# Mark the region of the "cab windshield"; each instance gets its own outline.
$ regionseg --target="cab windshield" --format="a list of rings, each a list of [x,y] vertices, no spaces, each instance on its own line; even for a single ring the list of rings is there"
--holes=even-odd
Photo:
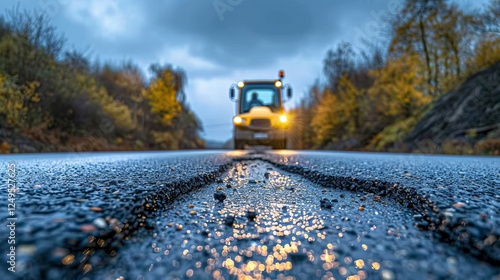
[[[250,111],[254,107],[262,106],[266,106],[271,109],[271,111],[275,112],[279,110],[279,96],[278,89],[272,84],[251,84],[245,86],[242,91],[240,106],[241,113],[246,113]]]

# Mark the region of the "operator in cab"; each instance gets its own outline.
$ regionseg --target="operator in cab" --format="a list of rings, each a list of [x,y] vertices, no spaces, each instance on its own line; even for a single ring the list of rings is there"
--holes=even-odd
[[[262,106],[264,105],[262,101],[258,98],[258,94],[257,92],[253,92],[251,96],[251,100],[249,102],[249,108],[257,107],[258,106]]]

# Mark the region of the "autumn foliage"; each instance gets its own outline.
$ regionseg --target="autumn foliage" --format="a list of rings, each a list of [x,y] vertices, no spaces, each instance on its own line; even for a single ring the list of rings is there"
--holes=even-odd
[[[151,79],[146,79],[137,66],[130,62],[115,64],[93,62],[80,52],[68,50],[66,46],[66,39],[58,34],[43,14],[13,10],[4,18],[0,18],[0,142],[3,152],[46,151],[81,151],[104,150],[179,149],[203,147],[204,143],[198,135],[201,129],[200,123],[184,101],[185,74],[182,70],[166,65],[152,65],[151,70]]]
[[[465,11],[444,0],[406,0],[399,14],[386,14],[385,19],[390,25],[381,27],[380,34],[388,34],[387,43],[364,41],[365,45],[357,50],[348,42],[342,42],[327,52],[323,64],[326,84],[316,83],[310,90],[307,96],[292,110],[295,125],[292,131],[293,148],[306,149],[311,148],[384,151],[412,151],[404,141],[405,137],[431,108],[434,101],[447,92],[456,87],[469,76],[500,61],[500,34],[498,29],[500,18],[500,6],[498,0],[493,0],[486,10]]]

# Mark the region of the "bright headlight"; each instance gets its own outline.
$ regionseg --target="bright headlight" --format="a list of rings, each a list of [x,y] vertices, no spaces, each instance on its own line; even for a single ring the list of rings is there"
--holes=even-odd
[[[275,82],[275,86],[277,87],[281,87],[282,86],[282,82],[278,80],[278,81]]]
[[[240,81],[239,83],[238,81],[238,86],[239,88],[243,88],[244,86],[244,82]]]
[[[242,122],[242,118],[237,116],[233,118],[233,122],[236,124],[241,124]]]
[[[287,122],[287,117],[285,115],[281,115],[279,119],[281,120],[279,121],[283,123]]]

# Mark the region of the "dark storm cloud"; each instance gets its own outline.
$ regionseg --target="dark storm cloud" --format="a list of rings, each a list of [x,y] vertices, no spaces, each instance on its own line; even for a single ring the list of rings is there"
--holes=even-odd
[[[341,38],[349,33],[353,33],[359,22],[364,24],[372,12],[387,11],[390,1],[368,1],[364,0],[352,1],[344,1],[318,0],[314,1],[296,0],[217,0],[215,1],[180,1],[151,5],[147,7],[150,20],[148,24],[156,35],[180,39],[183,45],[188,45],[192,54],[201,57],[205,57],[219,65],[232,66],[260,66],[271,63],[282,57],[295,55],[306,49],[324,49],[325,42],[332,42]],[[233,6],[230,3],[240,3]],[[363,29],[362,24],[358,28]]]
[[[375,15],[381,12],[388,12],[392,3],[401,1],[387,0],[356,0],[352,1],[330,0],[214,0],[150,1],[139,2],[130,0],[120,1],[104,1],[99,5],[108,6],[108,14],[112,17],[115,12],[123,15],[128,25],[138,27],[140,32],[130,32],[116,38],[99,35],[101,27],[98,22],[93,22],[92,11],[81,9],[78,16],[89,18],[85,25],[91,32],[83,32],[81,25],[64,26],[66,22],[58,22],[73,43],[80,49],[87,49],[103,57],[110,55],[116,57],[139,57],[152,61],[170,49],[187,48],[191,55],[202,58],[222,67],[260,67],[274,63],[279,59],[305,53],[312,50],[323,52],[325,48],[342,39],[355,40],[354,36],[359,36],[359,30],[364,30],[368,20],[377,27],[381,24]],[[78,0],[48,0],[61,2],[62,10],[83,3]],[[28,3],[33,7],[47,0],[34,0],[20,3],[24,5]],[[142,20],[136,22],[130,13],[137,13]],[[108,2],[116,2],[117,11],[113,10],[113,5],[109,6]],[[94,4],[101,1],[89,1]],[[89,8],[97,5],[88,4]],[[69,19],[75,15],[70,13]]]

